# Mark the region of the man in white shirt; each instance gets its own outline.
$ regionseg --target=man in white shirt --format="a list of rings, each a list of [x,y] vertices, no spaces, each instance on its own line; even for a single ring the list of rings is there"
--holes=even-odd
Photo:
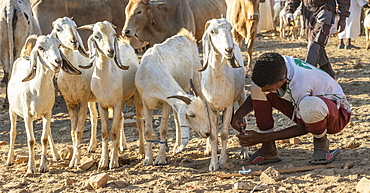
[[[340,132],[349,122],[351,113],[350,108],[342,89],[338,83],[329,75],[323,71],[301,60],[295,58],[274,53],[265,53],[258,58],[254,67],[252,77],[251,95],[235,113],[232,120],[232,126],[239,131],[245,115],[254,110],[258,129],[261,132],[249,131],[243,131],[244,135],[238,135],[241,146],[250,146],[258,143],[262,143],[262,147],[252,155],[249,159],[245,160],[245,164],[265,164],[281,161],[277,154],[275,140],[290,138],[308,133],[312,133],[314,137],[314,152],[309,164],[324,164],[332,162],[340,150],[329,150],[329,141],[326,134],[332,134]],[[274,131],[274,122],[272,114],[273,107],[278,110],[293,120],[297,124],[279,131]]]

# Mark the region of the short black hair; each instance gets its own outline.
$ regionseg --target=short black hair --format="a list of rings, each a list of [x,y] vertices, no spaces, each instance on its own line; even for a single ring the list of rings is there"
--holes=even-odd
[[[282,79],[286,72],[286,65],[285,60],[280,54],[270,52],[272,53],[265,53],[258,57],[258,58],[253,69],[252,76],[252,80],[257,86],[262,87],[276,83]]]

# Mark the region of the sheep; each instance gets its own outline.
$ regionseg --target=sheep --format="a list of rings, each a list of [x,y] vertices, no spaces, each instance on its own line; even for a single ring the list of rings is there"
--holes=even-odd
[[[137,115],[136,121],[139,132],[140,154],[144,155],[144,137],[143,130],[144,124],[142,118],[143,109],[140,96],[136,90],[134,82],[136,72],[138,68],[138,59],[132,47],[126,44],[119,44],[116,36],[116,32],[113,25],[107,21],[106,21],[80,27],[82,29],[89,29],[93,31],[92,35],[88,38],[88,44],[92,59],[88,66],[79,66],[86,68],[94,67],[90,86],[93,93],[96,97],[99,104],[99,113],[101,117],[102,147],[102,155],[98,167],[100,169],[104,169],[108,167],[108,141],[110,136],[112,139],[112,148],[110,154],[109,168],[111,169],[119,166],[118,159],[119,137],[122,137],[121,141],[126,144],[123,128],[123,121],[122,108],[126,101],[133,98],[135,102]],[[111,130],[108,130],[108,108],[113,108],[113,118]],[[121,62],[121,57],[125,61]]]
[[[42,149],[39,171],[44,172],[48,171],[46,155],[48,140],[51,146],[53,157],[59,159],[59,155],[57,152],[51,137],[50,125],[52,113],[52,108],[55,101],[55,90],[53,82],[53,78],[56,70],[60,68],[68,73],[75,74],[82,73],[73,67],[58,49],[60,45],[60,41],[51,36],[30,36],[25,43],[24,57],[18,58],[14,63],[11,77],[8,86],[9,106],[9,113],[11,122],[10,137],[10,146],[6,165],[12,165],[14,162],[14,145],[16,134],[16,127],[17,115],[24,118],[28,141],[29,155],[27,173],[35,173],[36,169],[34,148],[35,142],[33,128],[33,120],[43,117],[43,130],[41,139]],[[36,39],[35,45],[30,52],[32,39]],[[25,56],[30,54],[29,58]]]
[[[73,155],[70,161],[69,167],[77,167],[80,160],[80,152],[79,148],[82,138],[86,116],[87,108],[90,110],[91,132],[91,139],[88,148],[88,152],[95,152],[97,143],[96,135],[98,115],[95,103],[96,102],[96,98],[92,92],[90,86],[91,79],[93,71],[93,68],[87,69],[76,67],[80,64],[89,64],[90,61],[84,47],[80,36],[76,29],[77,27],[75,23],[71,18],[63,17],[55,20],[52,24],[53,29],[52,30],[51,35],[60,40],[62,44],[61,50],[67,58],[76,68],[83,73],[79,76],[71,75],[62,71],[59,72],[57,80],[58,87],[64,97],[70,118],[71,122],[71,133],[73,144]]]
[[[227,161],[227,150],[228,128],[229,128],[233,112],[233,103],[237,101],[241,105],[246,98],[245,90],[244,86],[245,82],[245,70],[244,68],[242,54],[239,47],[233,42],[231,30],[232,26],[225,18],[209,20],[206,24],[206,30],[202,38],[204,62],[203,63],[203,67],[199,70],[202,74],[201,79],[201,90],[207,102],[211,128],[211,136],[207,140],[207,144],[206,154],[211,150],[211,161],[209,166],[209,170],[212,171],[218,170],[219,166],[217,158],[218,135],[218,112],[223,110],[223,116],[221,134],[221,152],[219,160],[220,165],[223,166]],[[208,147],[210,143],[211,148]]]
[[[188,30],[182,29],[178,34],[171,37],[160,44],[156,44],[144,53],[135,78],[135,84],[142,97],[144,109],[146,149],[143,165],[153,165],[152,134],[153,130],[152,118],[153,110],[162,107],[162,118],[160,126],[160,141],[157,141],[160,145],[157,157],[154,162],[154,165],[163,165],[167,164],[166,155],[168,124],[168,120],[171,107],[175,113],[176,135],[176,140],[174,149],[174,153],[179,152],[187,144],[189,135],[189,127],[196,131],[201,137],[208,137],[210,134],[210,128],[208,115],[205,102],[197,91],[200,91],[200,75],[196,70],[201,67],[196,41],[193,35]],[[196,96],[186,94],[191,85],[189,81],[192,77],[194,81],[193,89]]]
[[[366,49],[368,50],[370,47],[370,33],[369,35],[370,27],[370,9],[367,9],[365,12],[365,16],[363,24],[364,26],[365,33],[366,39],[365,37],[366,43]]]

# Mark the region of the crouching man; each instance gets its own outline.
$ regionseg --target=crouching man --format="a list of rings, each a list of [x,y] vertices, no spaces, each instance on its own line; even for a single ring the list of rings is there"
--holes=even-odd
[[[302,135],[308,133],[312,133],[314,137],[313,143],[314,147],[314,151],[309,164],[326,164],[332,162],[339,153],[339,149],[330,150],[327,134],[334,134],[340,132],[348,123],[350,119],[351,113],[349,104],[341,87],[332,77],[323,71],[301,60],[295,58],[274,53],[264,53],[257,60],[252,75],[252,79],[251,94],[239,109],[235,113],[232,120],[232,125],[236,130],[240,131],[240,126],[245,115],[254,110],[256,119],[257,126],[260,132],[250,131],[243,131],[245,135],[237,135],[242,146],[249,146],[262,143],[262,147],[252,155],[248,159],[244,160],[244,164],[264,164],[278,162],[282,159],[278,157],[275,140],[286,139]],[[273,131],[274,123],[272,111],[275,108],[285,115],[292,119],[296,124],[283,130],[277,131]]]

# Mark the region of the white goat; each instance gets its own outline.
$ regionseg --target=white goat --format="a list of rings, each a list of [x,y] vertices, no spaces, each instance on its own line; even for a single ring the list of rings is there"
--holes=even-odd
[[[228,128],[229,128],[233,112],[233,103],[237,101],[241,105],[246,98],[244,84],[245,86],[245,73],[242,56],[240,49],[236,44],[234,44],[231,32],[232,26],[225,18],[209,20],[206,24],[206,30],[202,37],[204,62],[203,66],[200,70],[202,73],[201,82],[202,92],[207,102],[211,128],[211,135],[207,141],[211,146],[211,162],[209,168],[210,171],[218,170],[219,166],[217,157],[218,141],[218,112],[223,110],[223,116],[221,134],[221,154],[219,160],[221,166],[227,163],[227,152]],[[209,153],[209,146],[207,146],[206,153]],[[226,63],[230,62],[230,66]]]
[[[366,38],[365,37],[366,43],[366,49],[368,50],[370,47],[370,9],[367,9],[365,12],[365,16],[363,24],[364,25],[364,29]]]
[[[41,36],[37,37],[31,36],[27,40],[25,46],[25,51],[24,55],[30,55],[29,59],[24,57],[17,59],[14,64],[10,81],[8,87],[9,105],[9,112],[11,123],[10,145],[8,157],[6,165],[12,165],[14,162],[14,144],[16,136],[16,123],[17,115],[24,118],[28,141],[29,155],[27,173],[33,173],[36,171],[34,146],[35,142],[33,128],[33,120],[43,117],[43,130],[41,139],[42,147],[40,166],[40,172],[44,172],[48,171],[46,160],[47,146],[49,141],[54,159],[59,159],[59,155],[56,150],[51,136],[50,125],[52,113],[52,108],[55,101],[55,90],[53,80],[56,69],[60,67],[67,72],[73,74],[80,74],[80,72],[72,66],[64,56],[59,51],[60,41],[54,37],[48,36]],[[31,43],[29,41],[33,39],[37,39],[32,51],[30,52]]]
[[[288,13],[285,8],[286,7],[286,3],[285,5],[282,9],[279,14],[279,22],[280,20],[279,26],[280,36],[281,38],[285,38],[286,36],[286,31],[288,27],[289,32],[292,32],[294,24],[294,17],[292,13]]]
[[[303,37],[305,32],[304,29],[304,21],[302,13],[302,1],[300,5],[293,14],[294,22],[293,28],[292,35],[294,39],[302,38]]]
[[[53,28],[51,35],[60,40],[62,44],[61,49],[63,53],[71,63],[73,65],[83,73],[79,76],[71,75],[62,71],[59,72],[57,81],[59,90],[60,90],[66,102],[71,123],[71,133],[73,144],[73,155],[69,165],[69,167],[77,167],[80,160],[80,151],[79,147],[81,143],[83,133],[87,110],[88,107],[90,111],[91,131],[91,138],[88,150],[90,152],[95,152],[97,143],[96,135],[98,115],[95,103],[96,102],[96,98],[92,92],[90,86],[91,79],[93,71],[93,68],[88,69],[84,69],[76,66],[84,64],[87,65],[90,61],[84,47],[80,36],[77,31],[75,22],[67,17],[59,18],[52,23]]]
[[[162,165],[167,164],[166,153],[168,126],[168,122],[171,106],[175,114],[176,132],[176,140],[174,150],[176,152],[181,151],[182,147],[178,147],[181,140],[182,146],[186,145],[190,126],[203,137],[208,137],[210,134],[209,120],[205,102],[196,91],[196,88],[193,87],[196,94],[195,96],[186,93],[190,88],[189,80],[193,77],[195,85],[199,86],[198,91],[200,91],[200,75],[197,71],[201,66],[196,42],[194,37],[188,30],[182,29],[179,33],[160,44],[156,44],[145,52],[136,75],[135,84],[143,99],[145,123],[146,153],[143,165],[149,165],[153,164],[152,135],[153,130],[152,119],[153,110],[162,107],[162,117],[160,127],[160,146],[157,157],[154,162],[155,165]]]
[[[88,67],[95,65],[91,81],[91,89],[99,103],[99,112],[101,119],[102,145],[102,154],[98,168],[103,169],[107,168],[108,164],[108,141],[110,136],[112,139],[112,148],[110,154],[109,168],[119,167],[118,160],[119,136],[126,145],[123,127],[124,119],[122,113],[122,108],[128,100],[134,97],[137,115],[136,121],[139,132],[140,154],[144,154],[144,132],[143,134],[144,124],[142,118],[142,104],[140,96],[136,90],[134,81],[136,72],[138,67],[138,59],[132,47],[125,44],[118,44],[116,33],[111,23],[106,21],[80,27],[82,29],[89,29],[93,31],[92,35],[89,38],[88,43],[92,61],[90,63]],[[110,132],[108,129],[109,120],[108,119],[108,108],[113,108],[113,117],[112,126]],[[121,56],[124,61],[121,63]]]

